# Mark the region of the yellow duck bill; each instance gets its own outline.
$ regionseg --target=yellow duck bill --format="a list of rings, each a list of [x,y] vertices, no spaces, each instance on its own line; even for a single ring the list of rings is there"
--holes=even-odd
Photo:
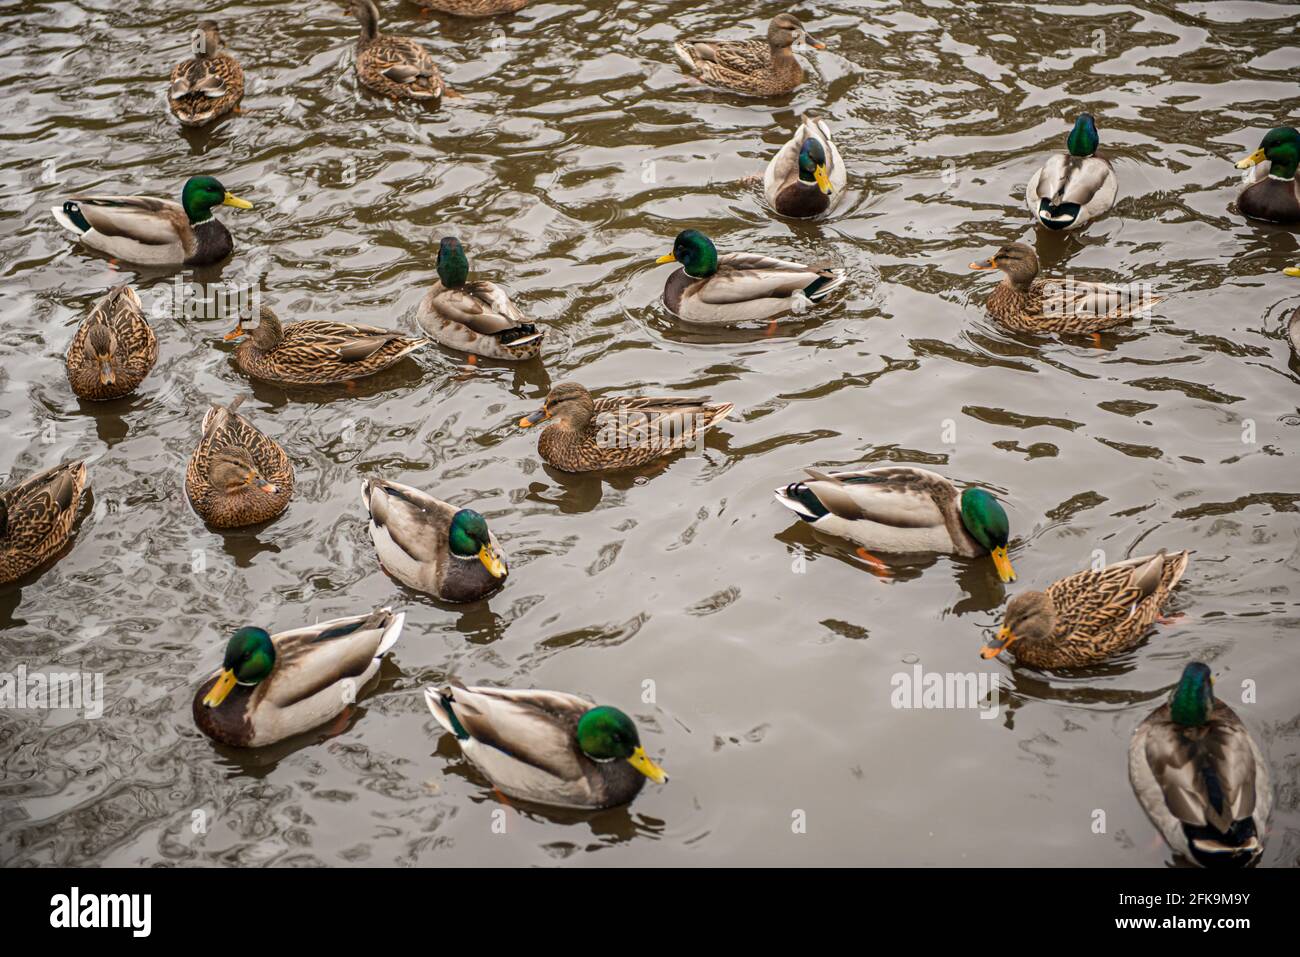
[[[668,777],[665,771],[647,756],[643,747],[638,746],[632,755],[627,760],[635,769],[655,783],[662,784],[667,783]]]
[[[655,261],[656,264],[664,264],[677,261],[674,254],[670,252],[657,258]]]
[[[211,708],[221,704],[237,684],[236,676],[232,670],[224,670],[201,703],[205,706]]]
[[[222,202],[223,205],[229,206],[240,209],[250,209],[254,208],[252,203],[234,195],[227,191],[224,195]]]
[[[1265,160],[1266,158],[1264,149],[1260,148],[1239,161],[1235,164],[1237,169],[1247,169]]]
[[[507,570],[505,564],[490,546],[482,546],[478,553],[479,560],[494,578],[501,578],[505,576]]]
[[[814,171],[814,178],[822,193],[828,195],[833,192],[833,187],[831,183],[825,165],[817,165]]]
[[[1001,581],[1005,583],[1014,582],[1016,578],[1006,547],[994,548],[991,554],[992,559]]]

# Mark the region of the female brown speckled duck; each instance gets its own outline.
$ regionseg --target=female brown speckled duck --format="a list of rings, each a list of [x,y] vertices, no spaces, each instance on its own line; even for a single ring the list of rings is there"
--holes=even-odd
[[[0,490],[0,584],[11,582],[54,559],[70,540],[86,479],[85,462],[72,461],[35,475],[7,489]]]
[[[226,408],[214,403],[204,416],[201,439],[188,464],[185,482],[186,492],[195,510],[209,525],[219,528],[237,527],[269,521],[284,511],[292,495],[294,484],[292,464],[280,445],[258,430],[235,411],[242,401],[242,396]]]
[[[804,80],[804,73],[792,49],[801,37],[815,49],[824,49],[824,45],[807,34],[799,20],[789,13],[781,13],[769,23],[766,39],[732,40],[686,38],[675,43],[674,50],[688,70],[711,85],[754,96],[772,96],[790,93]]]
[[[1051,584],[1045,592],[1029,591],[1018,594],[1007,605],[1002,626],[996,638],[983,647],[982,657],[991,658],[1006,650],[1021,664],[1050,669],[1090,665],[1133,648],[1144,636],[1149,626],[1160,617],[1160,612],[1187,567],[1190,553],[1183,551],[1168,555],[1163,549],[1155,555],[1126,560],[1100,569],[1080,572]]]
[[[520,420],[520,427],[529,427],[545,419],[555,419],[541,433],[537,447],[542,457],[551,466],[569,472],[608,470],[639,466],[699,443],[707,430],[729,414],[733,407],[731,403],[709,404],[707,398],[661,397],[604,397],[594,400],[584,387],[571,381],[557,384],[549,394],[542,409]]]
[[[128,284],[122,284],[113,288],[95,304],[74,335],[65,357],[67,377],[75,394],[84,399],[95,401],[111,400],[127,395],[136,388],[155,364],[158,354],[157,339],[145,317],[138,295]]]
[[[259,315],[259,324],[251,331],[250,340],[238,345],[236,356],[240,368],[250,377],[290,385],[332,384],[371,375],[389,367],[408,354],[429,344],[429,340],[408,337],[383,328],[324,320],[307,320],[284,325],[269,307],[262,306]],[[241,320],[234,331],[223,337],[229,341],[247,335]]]
[[[420,6],[439,12],[464,17],[489,17],[517,12],[527,5],[530,0],[417,0]]]
[[[1033,247],[1014,241],[1001,247],[990,259],[971,263],[969,268],[977,270],[1002,270],[1004,277],[987,302],[987,311],[1002,327],[1019,332],[1096,333],[1130,320],[1161,301],[1165,297],[1150,295],[1143,284],[1115,285],[1066,279],[1062,280],[1038,277],[1039,261]]]
[[[239,63],[224,47],[217,24],[209,19],[198,22],[191,38],[192,57],[176,65],[172,71],[168,102],[172,112],[183,125],[193,127],[202,126],[236,110],[244,92],[244,77]]]
[[[372,91],[393,99],[434,100],[443,96],[444,86],[441,74],[430,52],[413,38],[382,33],[378,30],[378,10],[372,0],[352,0],[351,9],[362,26],[356,49],[356,73],[361,84]]]

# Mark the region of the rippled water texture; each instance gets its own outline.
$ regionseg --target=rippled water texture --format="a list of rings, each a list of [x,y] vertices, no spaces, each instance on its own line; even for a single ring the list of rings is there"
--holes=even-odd
[[[1037,7],[951,2],[823,2],[796,10],[829,48],[805,55],[810,81],[787,101],[745,101],[686,82],[670,51],[678,33],[756,34],[780,8],[669,2],[533,3],[516,17],[474,22],[430,17],[409,1],[381,3],[386,28],[427,39],[461,97],[428,114],[359,94],[351,66],[355,26],[339,4],[258,1],[205,10],[159,0],[7,4],[0,12],[3,431],[0,471],[19,477],[73,456],[87,458],[94,500],[70,554],[33,582],[0,592],[0,661],[104,673],[106,714],[0,712],[0,861],[12,864],[788,863],[1149,865],[1171,861],[1126,781],[1126,741],[1191,659],[1207,661],[1269,758],[1279,793],[1265,864],[1294,865],[1300,852],[1299,512],[1300,371],[1281,332],[1300,291],[1279,269],[1300,260],[1296,232],[1249,223],[1234,211],[1237,160],[1272,126],[1297,120],[1297,7],[1270,3],[1083,3]],[[161,359],[135,398],[103,406],[78,403],[65,381],[61,354],[88,305],[116,280],[135,280],[148,307],[171,285],[168,273],[133,274],[73,245],[46,210],[72,190],[175,195],[186,176],[210,171],[258,208],[221,211],[237,242],[231,262],[198,278],[258,283],[280,313],[414,327],[411,312],[432,280],[436,236],[458,233],[480,275],[501,280],[551,335],[543,362],[510,367],[433,349],[355,390],[295,392],[249,383],[233,365],[227,318],[157,318]],[[1158,546],[1196,550],[1175,606],[1187,615],[1108,667],[1061,678],[977,656],[1007,596],[987,561],[900,560],[890,581],[796,521],[771,498],[804,464],[915,462],[998,491],[1010,510],[1019,589]],[[479,682],[568,689],[627,709],[673,778],[626,808],[587,816],[504,806],[434,727],[419,688],[452,675]],[[217,666],[229,630],[250,621],[278,630],[387,603],[409,612],[405,636],[348,723],[260,753],[215,748],[189,721],[192,689]],[[637,475],[572,477],[547,470],[515,420],[565,377],[602,389],[709,394],[737,406],[702,451]],[[775,334],[685,332],[657,302],[667,269],[652,264],[686,225],[707,230],[722,248],[840,261],[853,275],[853,290]],[[379,570],[364,527],[360,478],[379,473],[483,510],[513,562],[507,588],[484,605],[445,607],[402,589]],[[966,265],[1012,239],[1035,241],[1050,273],[1149,282],[1168,299],[1149,322],[1101,338],[1011,337],[990,326],[980,308],[992,278]],[[264,529],[222,535],[206,529],[184,501],[181,478],[207,401],[244,395],[252,419],[288,448],[299,482],[288,512]],[[1094,111],[1121,183],[1116,210],[1078,236],[1035,240],[1021,197],[1024,182],[1081,109]],[[850,170],[851,197],[828,224],[775,222],[750,182],[807,108],[827,116]],[[243,113],[206,132],[182,132],[164,110],[164,81],[199,13],[217,16],[250,81]],[[918,663],[927,671],[998,673],[1012,689],[994,721],[972,710],[895,710],[890,678]],[[1258,703],[1239,703],[1244,680],[1257,683]]]

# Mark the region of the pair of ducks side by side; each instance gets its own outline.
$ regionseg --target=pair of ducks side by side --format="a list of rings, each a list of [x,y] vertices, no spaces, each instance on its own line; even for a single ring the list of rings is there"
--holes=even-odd
[[[554,806],[593,809],[628,803],[638,794],[647,779],[663,784],[668,776],[646,753],[633,720],[618,708],[596,705],[573,694],[548,690],[469,687],[454,681],[440,688],[426,687],[425,702],[440,727],[455,737],[464,756],[510,798]],[[230,637],[220,669],[198,686],[191,709],[195,725],[213,740],[232,747],[261,747],[312,731],[342,715],[378,674],[382,658],[398,643],[404,623],[404,615],[383,607],[367,614],[336,619],[271,635],[261,627],[243,626]]]

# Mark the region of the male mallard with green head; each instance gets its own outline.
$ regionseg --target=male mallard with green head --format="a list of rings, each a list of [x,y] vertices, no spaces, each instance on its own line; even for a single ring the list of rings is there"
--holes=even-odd
[[[666,309],[681,320],[702,325],[734,325],[774,319],[787,313],[802,315],[846,281],[845,273],[824,264],[806,265],[755,254],[735,252],[720,255],[711,240],[701,232],[691,229],[678,233],[672,252],[658,258],[656,264],[676,262],[681,266],[666,278],[662,299]]]
[[[240,397],[226,407],[213,403],[204,416],[200,440],[187,465],[185,484],[186,493],[195,511],[213,528],[231,528],[266,522],[282,513],[292,497],[294,482],[293,465],[282,447],[236,411],[244,398]]]
[[[802,39],[815,49],[824,49],[825,45],[811,37],[797,18],[788,13],[781,13],[770,22],[765,39],[735,40],[688,38],[675,42],[674,49],[685,68],[708,84],[748,95],[764,97],[790,93],[804,80],[804,72],[793,52],[794,45]]]
[[[1246,867],[1260,858],[1273,799],[1267,760],[1241,720],[1230,707],[1213,695],[1211,670],[1201,662],[1188,663],[1167,702],[1156,709],[1136,728],[1129,746],[1129,779],[1146,813],[1171,848],[1189,861],[1204,867]]]
[[[424,699],[441,728],[455,736],[463,754],[503,793],[513,799],[547,805],[585,809],[606,808],[628,803],[638,794],[647,778],[661,785],[668,780],[663,770],[646,754],[634,722],[623,712],[611,706],[594,706],[585,699],[563,692],[463,686],[454,682],[442,688],[426,687]]]
[[[1083,113],[1077,118],[1067,141],[1067,152],[1055,154],[1030,178],[1025,190],[1026,204],[1038,223],[1050,231],[1069,231],[1078,229],[1111,209],[1117,196],[1117,181],[1110,161],[1097,153],[1099,141],[1095,120],[1091,114]]]
[[[1039,277],[1039,259],[1033,248],[1023,243],[1013,242],[1002,246],[987,260],[972,262],[969,267],[974,270],[999,270],[1005,275],[986,303],[987,312],[1004,328],[1017,332],[1082,334],[1099,332],[1129,321],[1165,299],[1150,294],[1143,283],[1111,284]]]
[[[986,644],[980,655],[990,659],[1007,650],[1020,664],[1038,668],[1054,669],[1092,665],[1136,647],[1159,616],[1188,565],[1189,553],[1183,550],[1171,555],[1162,550],[1155,555],[1126,560],[1095,570],[1083,571],[1057,581],[1043,591],[1025,591],[1014,596],[1008,604],[997,637]]]
[[[128,284],[119,284],[96,302],[75,333],[65,356],[66,373],[74,393],[84,400],[99,401],[115,399],[129,394],[140,384],[155,363],[158,355],[157,339],[145,316],[139,297]]]
[[[432,100],[442,97],[444,93],[443,78],[429,50],[412,38],[382,33],[378,29],[378,11],[373,0],[352,0],[351,9],[360,23],[361,29],[356,48],[356,73],[361,84],[372,91],[393,99]]]
[[[406,586],[448,602],[464,603],[484,599],[503,587],[509,571],[498,541],[481,514],[469,508],[459,509],[416,488],[372,477],[363,484],[363,501],[369,516],[368,531],[383,570]]]
[[[946,553],[971,558],[989,554],[1003,583],[1016,580],[1008,554],[1009,524],[1006,513],[995,497],[983,489],[972,487],[959,491],[948,479],[934,472],[910,466],[889,466],[872,469],[832,473],[806,467],[809,479],[774,490],[776,499],[817,530],[848,540],[869,550],[885,553]]]
[[[539,354],[545,333],[529,322],[501,288],[487,280],[468,281],[469,264],[463,247],[457,238],[445,237],[440,241],[436,264],[439,280],[421,301],[417,311],[417,321],[430,337],[448,347],[490,358],[517,361],[533,358]]]
[[[225,48],[216,23],[211,20],[201,20],[191,35],[192,57],[176,65],[171,73],[168,100],[171,111],[183,125],[194,127],[205,125],[237,109],[244,91],[243,73],[239,63]]]
[[[539,437],[538,450],[546,464],[566,472],[604,471],[640,466],[703,442],[703,434],[732,411],[732,403],[710,404],[706,397],[605,397],[595,399],[577,382],[565,382],[554,385],[541,409],[521,419],[519,425],[525,429],[545,420],[551,420]]]
[[[220,670],[200,685],[192,703],[193,718],[200,731],[217,742],[236,747],[262,747],[317,728],[343,713],[378,672],[381,658],[399,640],[405,615],[384,607],[367,614],[331,620],[272,635],[261,627],[247,626],[238,629],[229,640]]]
[[[228,341],[250,336],[236,348],[236,360],[244,373],[254,378],[286,385],[319,385],[339,383],[374,374],[391,366],[409,354],[430,344],[428,339],[408,337],[388,329],[326,320],[304,320],[284,325],[269,306],[261,306],[259,313],[259,323],[250,331],[245,329],[241,318],[234,330],[222,337]]]
[[[1292,224],[1300,222],[1300,182],[1297,178],[1297,168],[1300,163],[1300,132],[1291,127],[1279,127],[1271,130],[1265,135],[1258,149],[1237,163],[1237,168],[1242,169],[1259,166],[1256,181],[1244,189],[1237,198],[1238,209],[1247,217],[1278,224]],[[1267,161],[1268,167],[1259,165]]]
[[[234,250],[231,235],[224,225],[212,215],[213,208],[222,204],[244,210],[253,208],[251,203],[233,195],[213,176],[195,176],[186,181],[180,202],[140,196],[83,195],[71,198],[50,209],[56,221],[75,234],[83,245],[124,262],[152,266],[209,265],[225,259]]]
[[[778,152],[766,168],[764,179],[764,194],[770,206],[781,215],[797,218],[809,218],[830,213],[843,199],[848,178],[842,159],[825,121],[811,114],[806,114],[794,135]]]
[[[72,461],[39,473],[0,491],[0,584],[9,583],[44,565],[59,555],[70,540],[86,482],[85,462]]]

